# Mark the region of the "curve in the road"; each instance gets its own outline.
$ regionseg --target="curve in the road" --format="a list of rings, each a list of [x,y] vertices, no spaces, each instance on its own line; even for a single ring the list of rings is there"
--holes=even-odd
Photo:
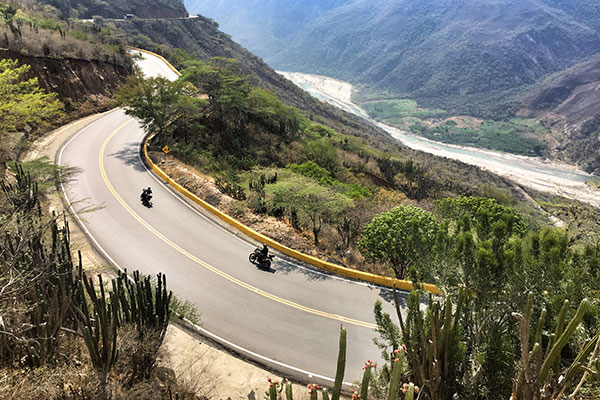
[[[344,267],[328,262],[316,258],[287,247],[255,231],[212,206],[196,196],[180,185],[157,166],[152,161],[147,152],[147,145],[143,146],[145,159],[146,163],[160,176],[164,178],[168,183],[181,193],[225,222],[249,236],[303,262],[336,274],[378,285],[390,287],[405,291],[409,291],[413,289],[414,285],[410,281],[372,274],[354,269]],[[132,50],[147,54],[160,60],[177,76],[181,76],[181,73],[174,67],[162,56],[147,50],[131,47]],[[440,294],[439,288],[432,284],[424,283],[422,287],[433,294]]]
[[[106,147],[110,141],[120,130],[134,120],[130,120],[117,128],[107,137],[102,146],[99,153],[99,166],[102,177],[109,190],[115,198],[126,210],[133,217],[146,228],[165,243],[197,264],[217,275],[243,288],[269,299],[293,308],[327,318],[350,324],[361,326],[372,329],[376,329],[378,325],[322,311],[293,302],[267,292],[244,282],[220,270],[205,262],[179,246],[157,230],[137,214],[122,198],[113,187],[106,173],[104,166],[104,155]]]
[[[181,298],[190,300],[202,310],[202,326],[197,329],[233,351],[286,375],[305,382],[315,381],[330,382],[337,357],[337,342],[340,320],[345,321],[348,333],[347,380],[358,380],[365,359],[381,360],[380,351],[372,342],[374,321],[372,304],[377,300],[382,300],[386,312],[394,313],[391,290],[319,272],[279,257],[270,273],[248,267],[248,254],[254,246],[243,237],[226,229],[151,173],[141,160],[139,148],[146,134],[137,122],[117,109],[82,129],[65,143],[57,156],[59,165],[71,165],[84,171],[65,186],[69,206],[82,228],[111,263],[150,275],[162,272],[169,276],[169,287]],[[154,208],[148,210],[139,203],[139,188],[153,185],[156,202]],[[102,205],[94,212],[79,216],[78,211],[89,207],[78,203],[78,199],[88,199],[93,206]],[[172,246],[141,224],[141,219],[177,247]],[[153,66],[158,70],[165,67],[163,63]],[[227,279],[216,270],[233,279]]]

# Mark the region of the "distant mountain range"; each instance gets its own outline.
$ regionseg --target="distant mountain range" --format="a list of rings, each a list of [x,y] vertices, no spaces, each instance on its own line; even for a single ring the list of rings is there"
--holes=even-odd
[[[327,75],[370,86],[371,91],[390,91],[394,96],[415,98],[425,105],[445,108],[452,111],[490,116],[508,108],[514,112],[518,106],[509,107],[516,89],[521,89],[552,73],[563,70],[600,52],[600,3],[592,0],[391,0],[287,1],[187,0],[186,7],[193,13],[199,12],[217,20],[224,31],[276,68]]]
[[[465,114],[500,120],[518,113],[544,118],[553,128],[549,141],[552,150],[567,161],[576,162],[589,171],[600,172],[600,15],[600,1],[593,0],[262,0],[184,0],[190,13],[200,13],[216,20],[224,31],[276,69],[322,74],[352,82],[360,88],[359,101],[392,98],[412,98],[425,107],[442,109],[454,114]]]

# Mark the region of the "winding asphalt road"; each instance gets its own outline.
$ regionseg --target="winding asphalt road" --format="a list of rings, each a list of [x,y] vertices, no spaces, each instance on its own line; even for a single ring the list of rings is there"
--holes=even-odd
[[[248,255],[256,245],[208,216],[198,207],[179,196],[151,173],[142,162],[139,151],[144,132],[139,123],[120,110],[115,110],[85,127],[64,144],[58,155],[58,164],[78,167],[82,171],[64,187],[67,197],[83,228],[109,260],[119,267],[152,275],[162,271],[167,277],[168,286],[179,298],[191,300],[202,314],[198,330],[246,358],[268,366],[283,374],[303,381],[330,382],[335,373],[340,322],[348,331],[348,345],[345,381],[351,382],[360,379],[361,369],[367,359],[380,361],[380,352],[371,340],[377,335],[374,330],[373,303],[380,298],[386,311],[393,313],[391,290],[326,274],[280,256],[276,257],[271,271],[261,271],[248,262]],[[174,80],[175,74],[159,59],[146,55],[138,64],[147,76],[162,75]],[[152,186],[154,207],[149,209],[141,205],[139,198],[142,188]],[[81,212],[92,207],[95,211]]]

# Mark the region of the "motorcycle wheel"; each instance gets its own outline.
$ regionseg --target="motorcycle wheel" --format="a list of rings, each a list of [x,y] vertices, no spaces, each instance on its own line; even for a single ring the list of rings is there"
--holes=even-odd
[[[271,261],[268,259],[267,259],[260,263],[260,267],[267,270],[269,269],[271,265]]]
[[[257,254],[254,252],[249,255],[249,261],[254,264],[256,262]]]

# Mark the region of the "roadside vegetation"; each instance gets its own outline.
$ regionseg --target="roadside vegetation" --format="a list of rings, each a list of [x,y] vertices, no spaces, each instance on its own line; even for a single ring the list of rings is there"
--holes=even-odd
[[[538,212],[527,207],[504,188],[476,181],[477,169],[462,165],[460,173],[413,159],[395,148],[319,124],[264,89],[256,87],[235,61],[219,58],[204,63],[184,52],[179,52],[184,74],[177,82],[132,76],[120,93],[119,102],[155,136],[150,147],[155,154],[167,143],[177,159],[214,178],[215,186],[234,203],[234,215],[276,219],[312,241],[313,245],[343,264],[414,281],[417,288],[403,301],[394,296],[398,312],[393,317],[383,313],[380,303],[373,306],[384,363],[378,367],[366,359],[364,377],[352,399],[507,399],[597,399],[600,395],[600,251],[595,210],[556,198],[547,198],[541,207],[562,213],[570,227],[589,217],[589,224],[568,231],[548,226]],[[67,174],[41,160],[22,166],[13,162],[16,146],[29,140],[23,132],[39,129],[62,111],[54,96],[41,92],[34,81],[22,80],[23,68],[3,61],[0,77],[0,93],[10,93],[0,105],[0,129],[7,148],[3,167],[10,165],[0,204],[0,324],[0,397],[75,399],[140,398],[194,398],[171,379],[157,380],[156,358],[173,308],[195,316],[188,304],[173,300],[162,275],[155,280],[133,273],[131,281],[122,273],[110,281],[86,276],[70,246],[68,227],[61,218],[42,212],[41,195],[53,190]],[[345,367],[346,333],[341,329],[336,378],[331,398],[338,400]],[[286,399],[294,398],[287,382],[270,382],[265,397],[275,400],[285,388]],[[435,283],[443,291],[440,297],[427,296],[418,286],[423,281]],[[311,384],[311,398],[330,399],[327,390]],[[516,126],[530,123],[512,120]]]
[[[4,234],[0,244],[0,376],[0,397],[19,399],[90,399],[135,398],[170,399],[177,395],[182,399],[196,397],[177,385],[176,381],[157,378],[155,367],[158,351],[164,339],[170,316],[171,293],[167,290],[165,277],[160,274],[154,279],[142,276],[136,271],[129,277],[122,273],[107,283],[100,274],[96,279],[82,271],[81,257],[73,259],[68,225],[62,216],[45,214],[41,202],[43,195],[38,189],[38,183],[18,164],[14,164],[12,182],[2,181],[1,186],[3,192],[0,201],[0,225]],[[51,174],[49,181],[40,181],[49,191],[58,184],[59,175]]]
[[[126,66],[130,65],[124,44],[114,33],[107,29],[103,29],[95,25],[74,20],[60,19],[57,10],[49,6],[18,1],[8,1],[0,5],[0,42],[3,48],[28,56],[62,58],[70,58],[99,61]]]
[[[24,65],[18,66],[17,60],[1,59],[0,65],[0,171],[4,171],[6,162],[15,159],[20,150],[26,147],[28,139],[51,124],[52,120],[63,115],[63,106],[54,93],[47,93],[39,87],[36,78],[24,79],[24,75],[28,72],[30,65]]]

